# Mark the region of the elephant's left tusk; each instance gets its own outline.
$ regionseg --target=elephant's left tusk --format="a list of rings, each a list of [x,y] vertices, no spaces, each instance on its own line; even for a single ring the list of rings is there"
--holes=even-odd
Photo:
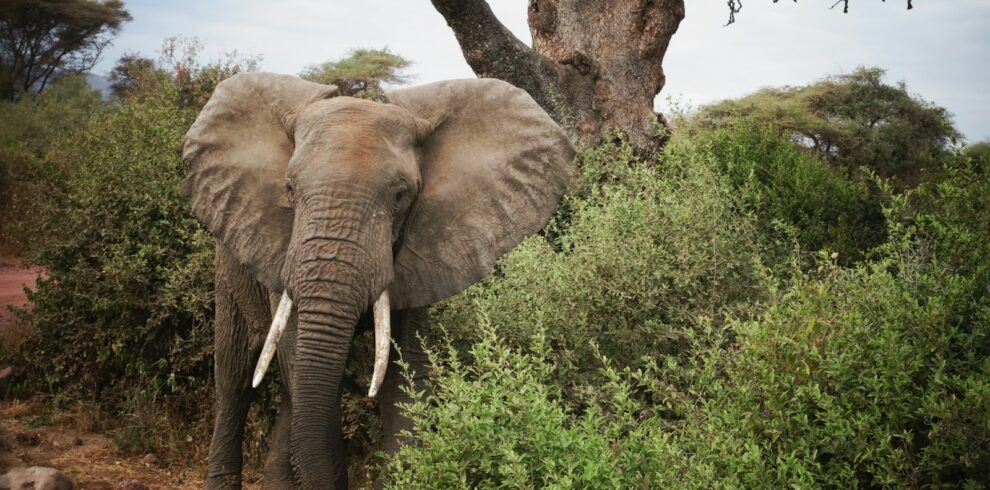
[[[373,374],[369,391],[369,397],[375,397],[379,390],[383,381],[389,359],[390,345],[390,304],[388,292],[386,289],[373,306],[375,342],[375,352]]]
[[[286,327],[292,306],[292,302],[287,291],[284,291],[277,308],[263,348],[255,370],[252,382],[252,387],[257,388],[260,384],[266,372],[275,353],[277,345]]]

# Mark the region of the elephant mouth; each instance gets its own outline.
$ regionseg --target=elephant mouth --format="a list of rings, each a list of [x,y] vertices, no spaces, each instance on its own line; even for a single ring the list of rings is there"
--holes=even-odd
[[[387,287],[379,296],[373,305],[375,349],[373,373],[368,396],[375,397],[379,390],[384,379],[389,359],[391,336],[390,312],[391,308]],[[286,328],[292,307],[292,300],[287,289],[282,295],[254,372],[252,383],[252,388],[258,388],[274,356],[279,341]]]

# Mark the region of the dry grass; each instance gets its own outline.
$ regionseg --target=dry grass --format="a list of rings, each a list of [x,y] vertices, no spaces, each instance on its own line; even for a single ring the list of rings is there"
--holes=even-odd
[[[58,469],[74,480],[78,489],[89,490],[113,489],[120,480],[134,478],[154,489],[197,489],[202,487],[205,468],[203,462],[195,465],[170,464],[166,461],[155,464],[142,463],[142,455],[133,455],[119,449],[110,434],[92,432],[101,425],[99,411],[81,402],[67,410],[55,412],[48,411],[42,399],[0,402],[0,437],[8,443],[0,442],[0,474],[13,467],[28,466],[46,466]],[[246,484],[245,489],[260,488],[259,484]],[[257,475],[245,475],[248,481],[257,480]]]

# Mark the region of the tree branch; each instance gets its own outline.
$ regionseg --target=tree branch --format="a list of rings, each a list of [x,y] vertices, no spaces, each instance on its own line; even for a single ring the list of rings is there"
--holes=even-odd
[[[735,21],[735,15],[741,11],[742,7],[742,0],[727,0],[727,4],[729,9],[729,19],[726,26],[733,24]],[[836,0],[834,4],[828,8],[833,9],[841,3],[843,6],[843,13],[849,13],[849,0]],[[907,10],[913,9],[912,0],[906,0]],[[779,3],[779,0],[771,0],[775,3]],[[792,0],[796,3],[797,3],[797,0]],[[880,1],[884,2],[887,0],[882,0]]]
[[[496,78],[506,81],[526,91],[546,110],[556,118],[560,117],[552,93],[558,79],[556,68],[553,63],[516,38],[496,17],[485,0],[432,0],[434,7],[445,19],[448,25],[454,32],[466,61],[478,76]]]

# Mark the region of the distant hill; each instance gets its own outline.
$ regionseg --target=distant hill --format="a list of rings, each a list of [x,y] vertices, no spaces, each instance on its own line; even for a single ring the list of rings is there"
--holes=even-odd
[[[106,77],[90,73],[86,73],[86,80],[89,86],[95,90],[100,91],[103,98],[108,98],[111,93],[110,89],[111,83]]]

